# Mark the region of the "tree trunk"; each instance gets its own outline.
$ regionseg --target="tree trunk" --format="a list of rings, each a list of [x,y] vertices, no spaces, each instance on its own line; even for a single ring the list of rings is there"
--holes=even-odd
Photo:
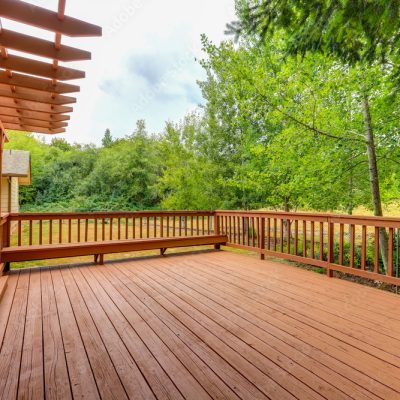
[[[379,180],[376,152],[373,130],[371,120],[371,116],[367,94],[364,94],[363,99],[364,120],[365,128],[365,135],[367,147],[368,161],[370,182],[374,213],[375,216],[383,216]],[[387,271],[388,259],[388,237],[384,228],[379,228],[379,241],[381,253],[385,271]]]

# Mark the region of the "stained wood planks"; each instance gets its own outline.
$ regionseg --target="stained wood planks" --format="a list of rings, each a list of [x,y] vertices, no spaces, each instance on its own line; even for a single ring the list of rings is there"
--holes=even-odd
[[[400,300],[397,296],[282,265],[226,252],[206,252],[174,256],[145,258],[112,263],[101,266],[71,266],[49,269],[43,268],[11,273],[0,307],[0,398],[64,399],[85,397],[89,398],[180,399],[186,398],[223,399],[389,399],[400,398],[400,317],[389,313],[400,306]]]

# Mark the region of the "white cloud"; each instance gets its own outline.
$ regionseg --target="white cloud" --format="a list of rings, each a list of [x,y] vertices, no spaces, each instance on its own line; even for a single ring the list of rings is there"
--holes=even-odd
[[[110,128],[114,136],[122,136],[134,129],[136,119],[145,118],[149,129],[154,132],[162,130],[165,121],[179,119],[201,101],[201,95],[195,80],[204,78],[203,72],[194,57],[201,57],[200,46],[200,35],[204,33],[215,42],[225,39],[224,32],[226,23],[234,20],[234,0],[110,0],[67,0],[66,14],[103,26],[103,38],[62,38],[65,44],[92,51],[92,61],[68,64],[72,67],[85,70],[87,74],[85,79],[77,82],[81,88],[67,132],[63,137],[70,141],[99,143],[106,128]],[[26,29],[17,24],[5,20],[4,27],[12,26],[21,31],[37,34],[46,39],[51,39],[53,35],[33,28]],[[58,0],[30,0],[31,3],[55,10],[57,6]]]

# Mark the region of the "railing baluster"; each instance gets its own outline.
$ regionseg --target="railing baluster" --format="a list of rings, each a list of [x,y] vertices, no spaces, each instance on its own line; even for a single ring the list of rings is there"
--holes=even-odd
[[[187,236],[187,216],[184,217],[185,231],[185,236]]]
[[[128,239],[129,237],[129,218],[127,217],[125,217],[125,239]]]
[[[284,251],[284,222],[282,218],[280,220],[280,252],[283,253]]]
[[[315,223],[316,222],[312,221],[310,223],[310,231],[311,229],[310,236],[310,256],[313,260],[315,257]]]
[[[21,246],[22,244],[22,221],[20,220],[18,220],[18,246]]]
[[[53,242],[53,221],[51,218],[49,221],[49,244],[52,244]]]
[[[173,237],[177,236],[176,235],[176,217],[174,214],[173,219]]]
[[[122,218],[118,217],[117,222],[117,228],[118,230],[117,235],[119,241],[121,238],[121,219]]]
[[[366,256],[367,238],[367,227],[364,225],[362,225],[362,236],[361,255],[361,269],[364,270],[366,269]]]
[[[339,226],[339,263],[340,265],[344,265],[344,224],[341,223]]]
[[[43,222],[41,219],[39,222],[39,243],[40,245],[43,244]]]
[[[264,248],[265,250],[265,220],[263,217],[259,217],[261,218],[258,218],[259,228],[259,233],[258,235],[259,241],[260,255],[260,259],[263,260],[265,259]]]
[[[85,242],[88,242],[88,224],[89,222],[87,218],[85,220]]]
[[[167,216],[167,225],[166,229],[167,233],[167,237],[171,236],[170,235],[170,228],[169,224],[170,220],[169,216]]]
[[[29,245],[32,245],[33,241],[33,222],[31,219],[29,222]]]
[[[273,229],[273,234],[274,238],[273,239],[273,251],[277,252],[277,218],[274,218]]]
[[[270,251],[271,245],[270,247],[271,235],[271,222],[270,218],[267,218],[267,239],[266,237],[267,243],[267,250]]]
[[[374,238],[374,271],[375,273],[379,273],[379,227],[375,227]]]
[[[153,219],[153,225],[154,223],[153,229],[153,233],[155,239],[157,236],[157,216],[154,216]]]
[[[334,239],[335,235],[334,230],[335,230],[334,225],[328,218],[328,256],[327,263],[328,261],[327,269],[327,273],[328,277],[333,277],[333,272],[331,268],[331,266],[334,262]]]
[[[62,219],[59,219],[59,242],[61,245],[62,241],[63,234],[62,229],[63,229],[62,224]]]
[[[298,220],[297,219],[293,222],[295,222],[295,225],[294,230],[295,228],[294,237],[294,255],[298,256],[298,232],[299,228],[298,224]]]
[[[287,254],[291,254],[291,222],[288,218],[286,221],[287,227]]]
[[[114,218],[110,217],[112,218],[109,218],[110,227],[109,232],[109,240],[113,240],[113,222]]]
[[[193,228],[194,230],[193,225],[193,214],[190,218],[190,229],[191,235],[192,237],[194,233]]]
[[[251,221],[252,231],[252,247],[255,247],[255,220],[253,216],[251,219],[252,223]]]
[[[211,233],[210,219],[210,215],[208,215],[207,218],[207,230],[209,236]]]
[[[307,257],[307,221],[305,220],[303,220],[303,253],[303,257]],[[312,247],[313,249],[313,246]]]
[[[96,241],[97,243],[98,237],[98,221],[96,217],[94,220],[94,241]]]
[[[105,241],[105,218],[102,218],[102,241]]]
[[[77,221],[77,238],[78,244],[81,240],[80,235],[81,232],[79,231],[81,231],[80,226],[80,218],[78,218]]]
[[[320,222],[319,242],[320,252],[320,260],[323,261],[324,257],[324,223],[322,222]]]
[[[393,243],[394,237],[393,228],[389,227],[388,247],[388,258],[387,275],[391,277],[393,276]]]
[[[150,236],[150,217],[147,217],[146,220],[146,237],[149,238]]]
[[[355,252],[355,226],[352,224],[351,223],[349,230],[350,228],[350,268],[354,268],[355,266],[354,260]]]
[[[163,239],[164,236],[164,217],[162,216],[160,216],[160,234]]]
[[[204,214],[202,217],[202,235],[206,234],[205,233],[205,227]]]
[[[71,243],[72,239],[71,240],[72,230],[72,221],[70,217],[68,220],[68,242]]]

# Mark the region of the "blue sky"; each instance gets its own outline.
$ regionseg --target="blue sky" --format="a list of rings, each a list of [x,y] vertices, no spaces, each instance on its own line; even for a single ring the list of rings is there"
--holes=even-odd
[[[204,33],[216,43],[227,38],[224,34],[225,24],[234,19],[234,0],[96,0],[67,0],[66,14],[98,24],[103,27],[103,38],[62,38],[66,44],[92,51],[92,60],[88,62],[68,63],[71,67],[84,69],[88,76],[83,80],[74,82],[82,87],[66,134],[61,136],[71,142],[90,143],[100,143],[104,130],[108,127],[116,138],[132,132],[136,119],[145,118],[149,132],[161,132],[167,120],[179,120],[189,111],[194,109],[203,99],[195,81],[204,77],[203,71],[194,58],[202,57],[199,35]],[[3,26],[53,40],[52,34],[31,28],[27,28],[4,20]],[[29,2],[54,10],[57,8],[57,0],[29,0]]]

